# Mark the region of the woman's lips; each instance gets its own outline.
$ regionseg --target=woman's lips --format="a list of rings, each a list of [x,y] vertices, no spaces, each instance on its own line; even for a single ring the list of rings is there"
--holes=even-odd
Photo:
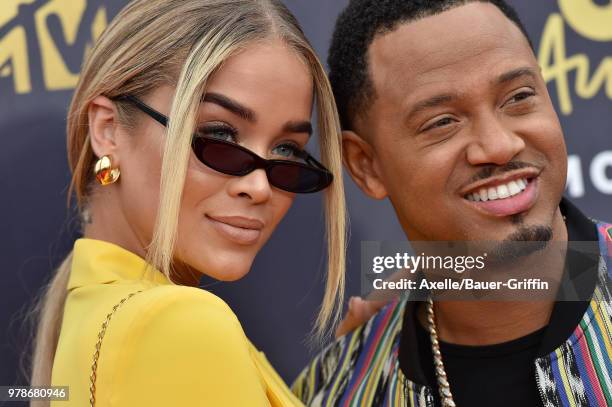
[[[229,217],[226,217],[206,215],[206,217],[211,223],[217,232],[227,239],[241,245],[251,245],[257,242],[261,235],[264,224],[259,220],[233,216]]]
[[[536,202],[538,194],[538,178],[536,177],[528,181],[528,183],[525,189],[519,193],[510,197],[499,199],[483,201],[468,201],[469,204],[473,205],[478,209],[491,215],[498,217],[508,216],[520,213],[529,210]]]

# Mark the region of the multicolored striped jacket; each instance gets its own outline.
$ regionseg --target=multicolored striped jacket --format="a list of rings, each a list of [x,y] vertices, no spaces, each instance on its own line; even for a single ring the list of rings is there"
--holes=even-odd
[[[389,304],[364,325],[330,345],[303,370],[292,386],[294,393],[309,406],[397,406],[434,407],[433,389],[407,379],[400,368],[399,353],[402,319],[407,302],[404,298]],[[612,295],[610,289],[612,278],[612,225],[598,222],[596,224],[600,251],[597,280],[593,295],[583,316],[572,335],[552,352],[535,360],[536,379],[542,403],[545,407],[572,406],[612,407]]]

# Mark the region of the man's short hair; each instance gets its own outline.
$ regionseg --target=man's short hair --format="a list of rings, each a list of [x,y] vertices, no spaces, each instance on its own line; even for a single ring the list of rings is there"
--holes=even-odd
[[[331,43],[328,60],[330,71],[330,79],[337,104],[343,129],[353,130],[356,116],[366,110],[376,95],[368,67],[368,50],[376,35],[390,32],[396,29],[400,24],[439,14],[450,9],[476,1],[493,4],[510,20],[517,25],[532,47],[531,41],[515,10],[503,0],[351,0],[346,8],[338,17]]]

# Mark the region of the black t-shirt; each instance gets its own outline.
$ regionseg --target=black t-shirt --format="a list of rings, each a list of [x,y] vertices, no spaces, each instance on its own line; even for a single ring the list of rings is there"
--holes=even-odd
[[[535,367],[534,362],[546,328],[542,328],[521,338],[499,344],[484,346],[468,346],[451,344],[440,341],[440,348],[454,401],[460,407],[494,406],[499,407],[537,407],[542,406],[535,380]],[[434,370],[433,358],[429,333],[420,323],[416,323],[418,347],[423,370],[429,383],[437,383]],[[435,393],[438,386],[432,386]],[[435,394],[436,400],[439,394]]]
[[[558,347],[571,335],[588,308],[589,300],[555,302],[548,326],[512,341],[488,346],[463,346],[441,342],[441,352],[451,391],[458,407],[542,406],[535,374],[535,359],[553,352]],[[416,314],[419,305],[424,303],[408,302],[403,318],[399,354],[400,368],[408,380],[431,388],[436,406],[440,405],[439,392],[435,374],[429,333],[418,321]],[[565,215],[569,241],[592,241],[595,255],[586,256],[572,251],[568,251],[563,279],[567,281],[583,280],[578,286],[562,283],[562,287],[571,286],[579,293],[579,298],[590,298],[595,288],[598,257],[596,225],[564,198],[560,204],[561,212]]]

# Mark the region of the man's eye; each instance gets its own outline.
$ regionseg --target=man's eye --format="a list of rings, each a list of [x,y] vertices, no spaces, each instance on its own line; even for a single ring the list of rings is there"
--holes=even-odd
[[[226,125],[209,125],[198,128],[198,134],[203,136],[226,141],[232,142],[236,142],[236,130]]]
[[[529,98],[535,95],[536,94],[532,91],[523,91],[519,93],[510,98],[508,102],[506,103],[517,103]]]
[[[444,117],[428,125],[424,128],[424,131],[446,126],[452,124],[453,120],[451,117]]]
[[[448,125],[452,123],[452,119],[447,117],[437,121],[434,125],[434,127],[440,127]]]

